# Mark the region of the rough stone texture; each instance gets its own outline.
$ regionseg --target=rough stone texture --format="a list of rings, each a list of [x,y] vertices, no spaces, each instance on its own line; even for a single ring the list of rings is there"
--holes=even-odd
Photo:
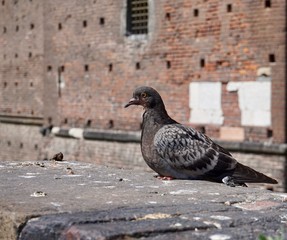
[[[43,239],[121,239],[126,238],[163,239],[214,239],[218,235],[225,235],[227,239],[256,239],[259,234],[274,236],[280,233],[281,228],[286,225],[287,207],[286,202],[287,194],[274,193],[256,188],[231,188],[222,184],[200,181],[184,181],[180,180],[164,181],[154,178],[152,173],[110,168],[76,162],[59,162],[45,161],[43,162],[19,162],[1,163],[0,168],[0,217],[1,221],[0,232],[0,239],[19,239],[24,240]]]

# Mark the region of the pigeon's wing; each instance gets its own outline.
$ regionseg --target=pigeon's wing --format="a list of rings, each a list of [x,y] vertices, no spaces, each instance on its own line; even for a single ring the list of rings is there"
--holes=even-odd
[[[168,163],[168,165],[177,171],[193,177],[205,177],[216,178],[222,175],[227,171],[232,171],[238,162],[230,155],[230,153],[215,143],[205,135],[191,128],[185,127],[179,124],[170,124],[162,127],[156,134],[154,138],[154,144],[159,157]]]

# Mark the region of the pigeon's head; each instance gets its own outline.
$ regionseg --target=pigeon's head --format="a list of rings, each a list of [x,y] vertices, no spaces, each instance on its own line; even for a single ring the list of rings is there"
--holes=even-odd
[[[133,96],[130,100],[125,106],[125,108],[131,105],[140,105],[144,107],[144,109],[150,109],[155,107],[156,106],[163,105],[163,103],[161,97],[158,92],[154,89],[150,87],[144,86],[143,86],[135,89]]]

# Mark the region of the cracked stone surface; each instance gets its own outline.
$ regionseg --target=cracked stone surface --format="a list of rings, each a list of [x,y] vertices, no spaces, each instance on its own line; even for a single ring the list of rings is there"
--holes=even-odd
[[[232,188],[221,184],[202,181],[175,180],[169,181],[164,181],[154,178],[154,173],[111,168],[86,163],[42,161],[40,162],[5,162],[0,164],[0,239],[18,239],[22,240],[45,239],[186,239],[256,239],[261,233],[265,236],[279,236],[286,227],[287,219],[287,194],[270,192],[253,186],[248,188],[240,187]]]

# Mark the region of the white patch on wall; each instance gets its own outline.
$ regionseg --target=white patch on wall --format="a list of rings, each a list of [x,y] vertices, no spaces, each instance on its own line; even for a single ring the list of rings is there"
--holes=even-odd
[[[255,82],[229,82],[227,85],[227,91],[238,91],[239,105],[241,112],[241,126],[271,126],[271,81],[257,81]]]
[[[223,115],[221,105],[221,82],[191,82],[189,88],[189,106],[191,110],[190,117],[190,122],[197,124],[223,124]]]
[[[69,131],[69,135],[75,138],[83,138],[83,129],[81,128],[71,128]]]

